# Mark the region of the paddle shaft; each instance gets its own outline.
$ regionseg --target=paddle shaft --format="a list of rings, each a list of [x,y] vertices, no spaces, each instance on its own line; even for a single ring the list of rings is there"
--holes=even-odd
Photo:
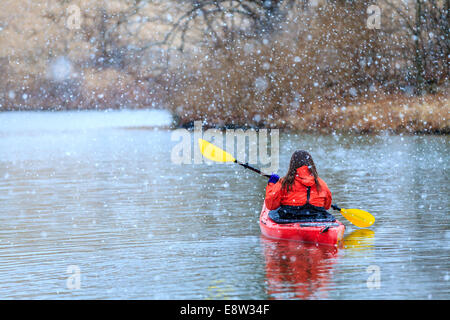
[[[258,169],[255,168],[250,166],[246,163],[243,163],[237,160],[234,161],[234,162],[244,167],[245,168],[255,172],[259,174],[268,178],[270,178],[270,175],[265,174]]]
[[[331,206],[334,210],[341,211],[341,208],[334,204],[331,205]]]

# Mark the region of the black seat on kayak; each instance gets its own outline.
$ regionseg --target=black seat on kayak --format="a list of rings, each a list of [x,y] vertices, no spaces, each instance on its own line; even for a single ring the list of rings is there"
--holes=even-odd
[[[336,220],[333,215],[328,212],[323,208],[310,205],[305,205],[303,206],[282,206],[275,210],[270,211],[268,215],[270,219],[279,224],[284,224],[300,222],[335,222]]]

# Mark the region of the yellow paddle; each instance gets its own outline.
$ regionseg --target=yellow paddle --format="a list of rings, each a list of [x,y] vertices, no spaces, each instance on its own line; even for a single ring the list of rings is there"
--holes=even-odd
[[[353,224],[357,226],[357,227],[366,228],[370,226],[375,222],[375,218],[369,213],[365,211],[358,209],[348,209],[340,208],[336,205],[331,205],[331,207],[335,210],[339,211],[345,218]]]
[[[257,173],[266,177],[270,177],[270,175],[264,174],[259,170],[237,160],[229,153],[221,149],[207,141],[202,139],[199,139],[200,150],[203,156],[208,159],[217,162],[233,162],[238,164]],[[371,214],[365,211],[358,209],[348,209],[340,208],[336,205],[330,206],[335,210],[337,210],[349,221],[353,224],[359,227],[364,228],[371,226],[374,223],[375,219]]]
[[[237,160],[229,153],[221,149],[207,141],[203,139],[199,139],[200,150],[203,156],[208,159],[217,162],[233,162],[238,164],[259,174],[269,178],[271,176],[261,172],[261,171]]]

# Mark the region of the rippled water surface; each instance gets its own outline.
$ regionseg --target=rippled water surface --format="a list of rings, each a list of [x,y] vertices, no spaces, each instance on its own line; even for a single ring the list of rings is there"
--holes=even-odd
[[[76,298],[99,299],[324,299],[450,299],[449,152],[449,138],[445,136],[373,136],[280,134],[280,175],[285,173],[291,153],[297,148],[308,149],[314,157],[319,173],[332,190],[334,202],[343,207],[356,207],[370,211],[377,219],[371,230],[359,230],[337,215],[347,226],[345,242],[341,248],[328,247],[265,239],[260,234],[258,221],[266,180],[235,165],[178,165],[171,162],[171,152],[177,141],[171,141],[171,131],[160,127],[170,123],[170,117],[162,111],[123,111],[119,112],[0,113],[0,298],[67,299]],[[80,289],[75,288],[77,272],[80,271]]]

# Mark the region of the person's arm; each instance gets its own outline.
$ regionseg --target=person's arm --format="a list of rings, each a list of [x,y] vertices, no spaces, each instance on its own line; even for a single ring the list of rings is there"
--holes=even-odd
[[[327,194],[325,204],[325,209],[328,210],[330,209],[332,201],[332,196],[331,192],[327,187]]]
[[[320,195],[325,197],[324,206],[325,209],[328,210],[330,209],[332,202],[332,195],[327,185],[323,180],[319,178],[319,181],[321,189]],[[325,195],[322,194],[325,193]]]
[[[272,175],[269,180],[268,184],[266,188],[266,192],[265,203],[266,207],[270,210],[274,210],[281,206],[281,182],[279,181],[279,177],[276,175]]]
[[[325,184],[327,183],[323,183],[323,184],[325,188],[326,195],[325,200],[325,204],[324,208],[327,210],[329,210],[331,206],[332,202],[332,194],[327,185]]]

